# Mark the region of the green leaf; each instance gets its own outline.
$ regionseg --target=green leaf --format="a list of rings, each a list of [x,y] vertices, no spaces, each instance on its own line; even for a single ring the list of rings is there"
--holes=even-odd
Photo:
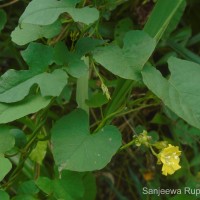
[[[128,31],[133,30],[133,23],[131,19],[129,18],[123,18],[125,19],[121,19],[116,25],[114,33],[115,40],[120,47],[124,46],[123,45],[123,39],[125,35]]]
[[[0,172],[0,181],[2,181],[6,175],[7,175],[10,170],[11,170],[12,166],[11,161],[10,163],[9,159],[5,158],[1,155],[0,156],[0,167],[1,165]]]
[[[171,0],[164,1],[162,0],[158,0],[155,7],[154,8],[151,15],[144,28],[144,32],[145,30],[150,36],[155,38],[157,42],[158,42],[167,28],[171,21],[175,15],[180,6],[182,6],[182,3],[186,0],[175,0],[177,1]]]
[[[107,41],[98,39],[87,37],[83,37],[81,38],[77,41],[77,42],[75,46],[75,51],[78,55],[83,56],[86,54],[91,52],[98,46],[105,44],[105,42]]]
[[[179,5],[170,22],[168,25],[167,29],[165,30],[164,37],[168,37],[171,33],[177,26],[181,18],[186,7],[186,2],[187,1],[183,0],[180,5]]]
[[[106,166],[110,161],[112,157],[117,151],[121,144],[121,135],[117,128],[113,126],[107,126],[102,129],[98,132],[94,134],[89,134],[89,120],[87,115],[83,110],[78,109],[67,115],[58,120],[55,124],[51,131],[52,135],[53,154],[56,164],[59,166],[60,170],[65,169],[76,171],[90,171],[100,169]]]
[[[36,194],[40,191],[39,190],[35,184],[36,183],[32,180],[30,180],[28,181],[22,182],[19,187],[17,193],[20,194],[25,194],[29,195],[27,194],[32,195]]]
[[[139,80],[140,78],[140,72],[143,66],[147,61],[151,55],[154,49],[156,44],[155,41],[144,32],[142,31],[129,31],[125,36],[123,41],[124,43],[122,50],[119,46],[115,45],[117,44],[112,44],[104,47],[100,47],[95,50],[94,53],[94,59],[104,67],[108,70],[114,74],[126,79]]]
[[[108,102],[108,100],[104,94],[102,93],[96,93],[92,95],[89,99],[90,100],[86,100],[86,104],[90,107],[93,108],[100,107]]]
[[[0,154],[10,150],[14,147],[15,143],[15,140],[14,135],[13,137],[10,133],[10,127],[6,126],[3,125],[3,127],[1,124],[0,129]]]
[[[57,199],[65,199],[69,200],[78,199],[84,199],[83,197],[86,191],[86,183],[88,187],[91,186],[90,190],[94,188],[94,186],[92,186],[93,181],[91,177],[85,176],[85,174],[76,172],[68,171],[64,170],[60,176],[59,178],[55,178],[54,180],[50,180],[49,178],[45,177],[39,177],[37,181],[36,180],[36,185],[45,193],[49,195],[53,196]],[[90,183],[88,182],[91,181]]]
[[[27,73],[27,71],[20,71],[10,70],[4,74],[1,78],[0,85],[2,89],[0,89],[0,102],[9,103],[11,103],[19,101],[23,99],[28,95],[30,90],[33,85],[37,84],[40,88],[41,95],[44,97],[47,96],[59,96],[65,86],[66,86],[67,82],[67,74],[62,70],[58,69],[51,73],[45,73],[47,72],[36,75],[34,74],[36,74],[33,70],[28,72],[30,72],[31,73]],[[16,77],[15,81],[13,81],[13,77]],[[27,76],[27,78],[25,81],[25,76]],[[34,76],[30,77],[30,75],[31,74]]]
[[[176,121],[176,125],[172,125],[171,128],[171,132],[176,135],[176,136],[180,142],[181,143],[185,145],[191,145],[189,146],[194,147],[195,143],[199,141],[200,137],[200,130],[196,128],[189,125],[182,120],[180,119]]]
[[[31,160],[35,161],[36,162],[41,165],[44,158],[46,154],[47,149],[48,141],[39,141],[36,146],[32,151],[30,155]]]
[[[48,68],[48,66],[52,64],[53,62],[53,55],[54,51],[52,47],[38,43],[30,43],[26,50],[25,50],[21,52],[23,58],[28,65],[29,65],[30,69],[35,69],[35,71],[42,72]]]
[[[53,181],[46,177],[39,177],[35,182],[35,183],[39,189],[43,191],[45,193],[49,195],[52,193],[53,193],[53,187],[54,189],[53,185]]]
[[[94,22],[98,19],[99,15],[98,9],[94,8],[85,7],[83,8],[74,8],[75,6],[80,0],[58,0],[60,1],[54,0],[47,0],[49,1],[42,0],[44,1],[38,0],[33,0],[27,7],[26,9],[20,18],[19,21],[20,24],[25,23],[39,25],[48,25],[54,23],[62,13],[68,13],[72,18],[75,22],[81,22],[87,24],[87,25]]]
[[[0,102],[11,103],[19,101],[23,99],[28,95],[30,90],[32,86],[36,84],[40,87],[40,91],[42,96],[59,96],[63,89],[67,83],[67,74],[63,70],[59,69],[56,70],[51,73],[52,74],[44,72],[44,70],[48,64],[52,61],[49,61],[54,55],[47,51],[50,50],[46,46],[38,44],[30,44],[27,50],[22,53],[25,59],[30,66],[30,70],[25,70],[17,71],[12,69],[3,74],[0,79]],[[41,51],[45,52],[46,57],[40,56],[41,60],[35,57],[40,53],[43,54]],[[35,49],[38,53],[32,53]],[[36,65],[39,61],[40,64]],[[37,61],[32,60],[36,59]]]
[[[8,194],[4,191],[0,190],[0,199],[3,200],[10,200],[10,198]]]
[[[88,66],[85,63],[83,58],[82,60],[82,56],[75,52],[70,52],[67,48],[65,44],[61,42],[57,43],[54,49],[54,56],[53,58],[55,63],[59,65],[62,65],[67,66],[65,69],[70,75],[74,77],[79,78],[83,76],[87,75],[88,70]]]
[[[14,128],[12,128],[9,133],[15,138],[15,146],[19,148],[23,148],[25,145],[27,141],[26,136],[22,130]]]
[[[0,32],[1,32],[5,25],[7,21],[7,17],[5,11],[1,9],[0,10]]]
[[[38,95],[39,96],[30,96],[22,101],[21,101],[17,103],[8,104],[4,103],[0,103],[0,124],[5,123],[7,123],[23,117],[30,114],[37,112],[42,109],[44,108],[50,103],[51,99],[52,98],[45,98]]]
[[[85,188],[83,189],[85,189],[84,196],[82,199],[92,200],[96,199],[95,196],[96,198],[96,193],[97,191],[95,178],[93,174],[91,173],[86,173],[83,179],[83,183]]]
[[[82,179],[83,175],[84,174],[80,173],[69,171],[64,170],[62,173],[61,178],[62,179],[56,179],[53,181],[54,187],[54,197],[57,199],[61,199],[72,200],[82,198],[84,194],[84,187]]]
[[[30,24],[24,24],[24,23],[19,26],[18,25],[12,33],[11,32],[11,37],[13,42],[19,45],[24,45],[28,43],[44,37],[45,38],[49,39],[55,36],[60,32],[62,27],[60,22],[58,21],[56,21],[56,22],[50,25],[45,26]]]
[[[84,57],[82,60],[79,55],[75,53],[68,52],[68,68],[67,66],[66,71],[72,76],[78,78],[83,77],[81,76],[86,76],[88,71],[88,68],[84,61]]]
[[[165,104],[168,107],[180,117],[182,118],[190,124],[200,129],[200,95],[199,97],[200,89],[199,83],[200,75],[200,68],[199,64],[184,60],[172,57],[168,62],[171,75],[169,80],[165,79],[158,70],[150,66],[146,66],[142,72],[144,82],[150,90],[158,96]]]

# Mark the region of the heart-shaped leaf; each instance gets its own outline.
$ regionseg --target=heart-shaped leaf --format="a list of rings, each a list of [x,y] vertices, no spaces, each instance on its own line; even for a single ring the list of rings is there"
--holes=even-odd
[[[44,37],[48,39],[53,37],[57,35],[61,30],[62,27],[60,22],[58,21],[56,21],[56,22],[50,25],[45,26],[30,24],[21,24],[21,25],[16,27],[14,31],[13,31],[11,35],[12,41],[19,45],[24,45],[28,43]]]
[[[62,13],[67,13],[72,17],[74,21],[83,23],[88,24],[95,22],[98,18],[99,17],[99,13],[97,9],[95,8],[83,7],[85,8],[75,8],[76,4],[81,0],[47,0],[49,1],[43,0],[34,0],[29,3],[29,4],[24,12],[20,18],[19,22],[21,23],[25,23],[39,25],[48,25],[54,23]]]
[[[183,60],[173,57],[171,57],[168,62],[171,75],[169,80],[165,79],[160,72],[151,66],[145,66],[142,72],[144,82],[150,90],[156,94],[165,104],[168,107],[179,116],[185,120],[192,125],[200,129],[200,87],[199,83],[200,77],[200,65],[189,61]]]
[[[43,45],[37,44],[31,44],[24,54],[24,56],[27,61],[30,65],[30,70],[25,70],[17,71],[12,69],[7,71],[4,75],[1,76],[0,81],[0,102],[9,103],[11,103],[19,101],[23,99],[28,95],[31,88],[34,84],[35,84],[39,85],[41,94],[43,96],[59,96],[65,86],[66,86],[67,82],[67,75],[63,70],[59,69],[56,70],[50,74],[45,72],[44,73],[44,69],[47,64],[51,62],[47,60],[47,59],[51,60],[53,55],[49,51],[49,56],[43,58],[43,62],[41,62],[45,64],[40,69],[40,65],[34,66],[38,63],[32,61],[32,57],[30,58],[28,53],[33,52],[34,48],[36,51],[39,50],[39,52],[45,49],[49,50],[48,48]],[[48,55],[48,50],[47,53]]]
[[[51,131],[52,135],[53,154],[56,164],[59,166],[60,170],[65,169],[76,171],[89,171],[101,169],[107,165],[120,146],[121,144],[121,135],[117,128],[113,126],[106,126],[98,132],[94,134],[90,134],[89,129],[89,122],[87,114],[83,110],[77,109],[68,115],[63,117],[57,121]]]
[[[126,79],[137,80],[141,79],[140,78],[140,70],[141,72],[143,66],[147,61],[151,55],[156,45],[156,41],[152,38],[146,33],[142,31],[130,31],[126,33],[123,42],[124,43],[123,48],[121,48],[115,44],[111,44],[107,46],[103,47],[100,47],[95,50],[93,54],[95,60],[108,70],[114,74]]]

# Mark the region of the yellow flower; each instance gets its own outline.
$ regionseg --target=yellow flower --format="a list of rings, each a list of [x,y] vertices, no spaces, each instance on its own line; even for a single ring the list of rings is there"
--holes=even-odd
[[[170,144],[169,143],[168,147],[164,148],[158,155],[158,164],[163,164],[162,170],[162,174],[166,176],[169,174],[171,175],[172,174],[176,171],[182,167],[179,164],[180,160],[179,156],[181,155],[181,152],[177,146],[173,146]]]

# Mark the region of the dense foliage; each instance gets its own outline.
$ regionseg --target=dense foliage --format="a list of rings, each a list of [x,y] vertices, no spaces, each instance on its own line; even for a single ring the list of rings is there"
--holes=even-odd
[[[200,59],[199,54],[200,30],[198,23],[200,4],[198,0],[140,0],[20,0],[2,1],[0,3],[0,71],[1,75],[0,82],[0,200],[35,200],[40,199],[61,200],[72,200],[117,199],[121,200],[136,199],[199,199],[195,189],[199,188],[200,169],[199,148],[200,130],[200,100],[199,96],[200,88]],[[165,194],[151,193],[149,189],[159,189],[169,188],[176,192]],[[185,187],[191,188],[191,192],[183,193]]]

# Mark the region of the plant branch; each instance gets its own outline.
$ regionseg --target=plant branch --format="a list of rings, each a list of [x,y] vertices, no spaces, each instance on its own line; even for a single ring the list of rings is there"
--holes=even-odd
[[[1,8],[7,7],[14,4],[18,2],[20,0],[13,0],[9,2],[4,4],[0,5],[0,9]]]

